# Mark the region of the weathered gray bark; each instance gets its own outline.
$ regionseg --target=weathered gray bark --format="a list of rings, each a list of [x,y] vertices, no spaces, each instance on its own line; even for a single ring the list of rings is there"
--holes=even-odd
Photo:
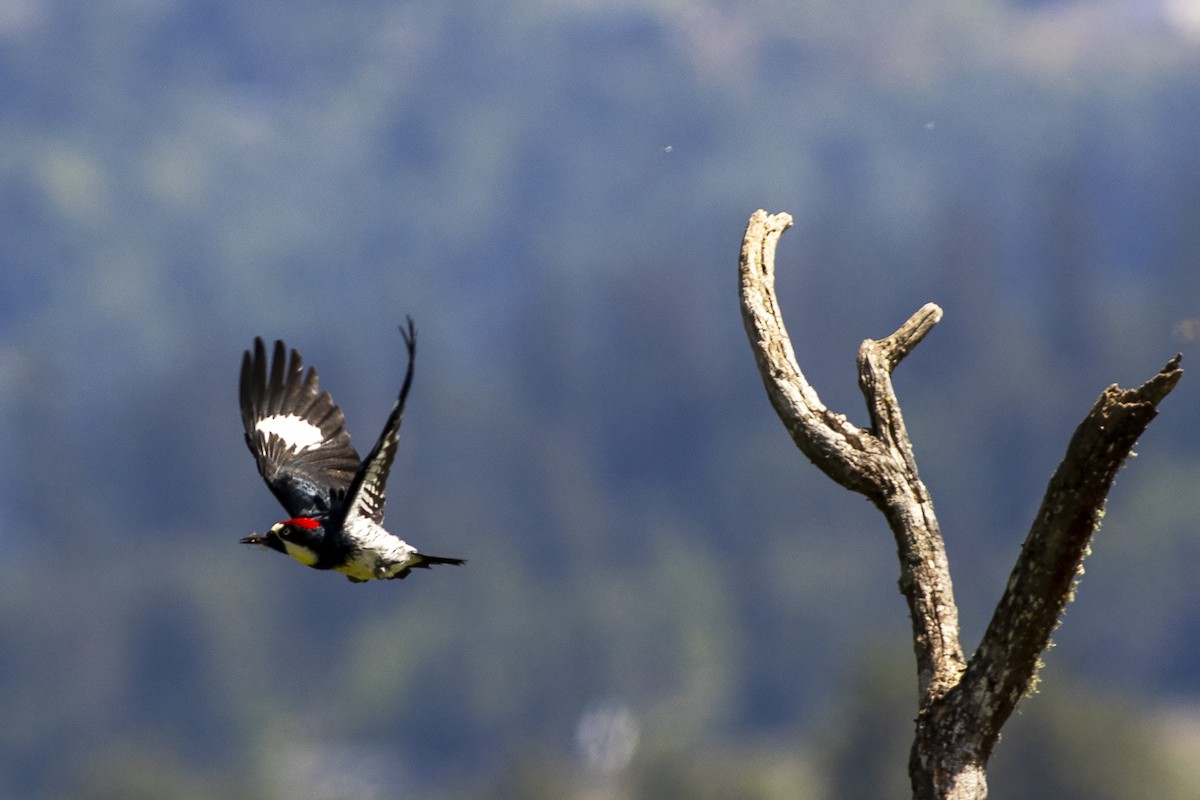
[[[793,222],[788,214],[769,215],[761,210],[751,216],[743,242],[739,269],[743,320],[769,398],[798,448],[834,481],[867,497],[884,513],[897,543],[900,565],[900,588],[909,606],[918,674],[919,707],[909,769],[915,800],[981,800],[987,796],[986,766],[1001,729],[1021,697],[1030,692],[1042,654],[1077,580],[1115,474],[1182,374],[1179,355],[1138,389],[1107,388],[1076,431],[1048,487],[1043,502],[981,644],[969,661],[964,656],[948,561],[931,499],[920,479],[890,373],[941,319],[941,308],[927,303],[894,333],[882,340],[864,340],[858,355],[859,382],[868,406],[870,428],[862,429],[824,406],[798,366],[774,291],[774,259],[778,238]]]

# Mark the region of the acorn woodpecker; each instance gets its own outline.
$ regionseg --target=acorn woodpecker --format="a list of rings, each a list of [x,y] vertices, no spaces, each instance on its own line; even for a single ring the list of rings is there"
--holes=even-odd
[[[304,371],[300,354],[293,349],[288,360],[284,343],[276,340],[269,365],[263,340],[256,337],[253,352],[245,351],[240,374],[240,403],[247,444],[268,487],[290,516],[263,533],[241,538],[241,543],[258,545],[290,555],[308,567],[341,571],[351,582],[405,578],[414,567],[426,569],[437,564],[463,565],[463,559],[424,555],[382,527],[386,481],[397,450],[404,407],[412,382],[416,331],[410,316],[401,331],[408,354],[408,366],[400,392],[379,439],[361,463],[344,426],[344,414],[327,392],[319,391],[317,370]]]

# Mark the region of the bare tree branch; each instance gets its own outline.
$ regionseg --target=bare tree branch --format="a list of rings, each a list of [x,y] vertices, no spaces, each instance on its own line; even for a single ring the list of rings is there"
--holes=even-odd
[[[1133,390],[1107,389],[1077,430],[1055,475],[982,643],[968,665],[964,660],[948,562],[931,498],[921,481],[890,374],[941,318],[941,308],[930,303],[920,309],[894,333],[882,340],[864,340],[858,355],[859,382],[867,404],[872,428],[864,431],[825,407],[797,364],[774,291],[774,258],[779,237],[793,222],[788,214],[770,215],[760,210],[751,216],[743,242],[739,270],[743,320],[769,398],[798,448],[833,480],[868,497],[884,513],[898,546],[901,588],[911,615],[920,694],[916,735],[909,767],[914,793],[919,800],[979,800],[987,796],[986,765],[1001,728],[1035,678],[1037,664],[1073,590],[1116,472],[1181,375],[1179,355],[1145,385]]]
[[[824,406],[798,366],[774,291],[774,256],[778,239],[792,221],[787,214],[771,216],[760,210],[751,217],[743,244],[740,270],[743,319],[768,394],[776,410],[800,450],[833,480],[868,497],[884,514],[895,536],[901,564],[900,587],[910,608],[921,695],[925,703],[957,682],[965,663],[959,639],[959,622],[943,541],[929,495],[919,477],[891,379],[891,371],[940,319],[942,310],[932,303],[922,308],[896,332],[882,340],[865,340],[859,352],[860,383],[867,400],[873,431],[864,431]]]
[[[898,330],[884,340],[865,340],[860,348],[858,362],[860,387],[868,401],[868,407],[874,433],[887,443],[902,451],[915,473],[910,444],[902,420],[899,416],[899,406],[890,382],[890,374],[905,356],[913,350],[942,318],[942,309],[935,304],[929,303],[920,309]]]
[[[1100,526],[1106,498],[1118,471],[1141,434],[1157,414],[1157,405],[1175,387],[1182,375],[1178,354],[1156,375],[1137,389],[1123,390],[1114,385],[1106,389],[1073,435],[1061,464],[1052,476],[1042,503],[996,611],[963,679],[963,692],[977,708],[985,751],[989,753],[1010,713],[1035,680],[1040,654],[1046,649],[1079,577],[1093,536]]]
[[[740,262],[743,319],[769,398],[799,449],[816,465],[841,484],[864,493],[876,484],[867,478],[872,466],[865,453],[876,444],[867,433],[850,423],[845,416],[831,412],[825,407],[799,367],[774,292],[774,256],[779,237],[793,222],[787,213],[772,216],[760,211],[752,215],[743,244]]]

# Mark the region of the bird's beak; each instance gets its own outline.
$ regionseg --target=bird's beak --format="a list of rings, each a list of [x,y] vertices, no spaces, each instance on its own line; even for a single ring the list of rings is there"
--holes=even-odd
[[[250,535],[239,540],[240,543],[247,544],[266,546],[266,537],[257,533]]]

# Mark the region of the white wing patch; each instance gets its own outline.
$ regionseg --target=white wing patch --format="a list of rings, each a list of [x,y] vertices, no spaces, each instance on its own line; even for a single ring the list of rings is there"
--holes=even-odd
[[[267,436],[274,434],[284,441],[286,445],[298,452],[302,452],[318,446],[324,441],[320,428],[295,414],[277,415],[264,418],[256,424],[255,430]]]

